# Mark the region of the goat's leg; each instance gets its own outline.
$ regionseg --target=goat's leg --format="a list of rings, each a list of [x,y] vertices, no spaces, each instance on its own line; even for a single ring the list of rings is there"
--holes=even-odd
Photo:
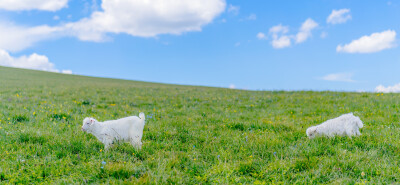
[[[136,138],[131,138],[130,142],[131,144],[135,149],[140,150],[142,145],[142,142],[140,141]]]
[[[113,140],[109,138],[107,138],[103,140],[103,142],[105,146],[105,151],[107,151],[112,145]]]

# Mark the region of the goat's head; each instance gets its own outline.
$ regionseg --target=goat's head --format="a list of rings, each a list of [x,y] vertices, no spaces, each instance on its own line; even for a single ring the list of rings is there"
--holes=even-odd
[[[317,127],[315,126],[311,126],[313,127],[309,127],[306,131],[307,137],[308,135],[309,139],[312,139],[316,136],[317,132]]]
[[[98,121],[93,118],[88,118],[88,117],[83,120],[82,131],[87,132],[89,129],[90,131],[91,126],[96,122]]]

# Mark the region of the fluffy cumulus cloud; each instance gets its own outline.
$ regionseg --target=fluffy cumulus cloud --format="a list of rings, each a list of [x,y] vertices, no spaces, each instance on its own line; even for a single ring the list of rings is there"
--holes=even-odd
[[[392,86],[388,86],[386,87],[382,85],[380,85],[375,88],[375,92],[391,93],[396,93],[400,92],[400,83],[398,84],[396,84]]]
[[[56,11],[63,8],[67,7],[68,0],[0,0],[0,9],[3,9],[11,11],[30,10],[34,10],[34,9],[38,10],[51,11]]]
[[[274,26],[270,28],[269,32],[273,34],[276,34],[281,33],[286,34],[289,30],[288,26],[283,26],[280,24],[275,26]]]
[[[288,33],[289,29],[287,26],[283,26],[280,24],[281,25],[277,25],[270,28],[269,32],[272,36],[272,40],[271,43],[274,48],[279,49],[283,48],[288,47],[291,45],[291,41],[289,36],[288,36],[284,34]]]
[[[311,31],[317,27],[318,25],[315,21],[310,18],[308,18],[302,25],[299,31],[296,36],[296,43],[301,43],[305,41],[310,37],[312,36]]]
[[[19,51],[31,46],[37,42],[53,38],[66,36],[77,37],[81,40],[90,41],[106,41],[108,33],[118,34],[122,33],[140,37],[154,37],[161,34],[181,34],[185,32],[197,31],[201,31],[202,27],[210,23],[220,14],[225,10],[226,4],[225,0],[175,0],[171,1],[159,0],[148,0],[144,1],[140,0],[102,0],[102,10],[93,12],[90,17],[84,18],[76,22],[72,22],[53,27],[45,25],[30,27],[26,27],[7,22],[0,22],[0,48],[10,51]],[[10,6],[17,3],[21,0],[10,0]],[[46,4],[47,0],[41,0],[36,5]],[[0,4],[4,3],[4,8],[8,0],[0,0]],[[59,0],[52,0],[53,3],[62,2]],[[49,10],[55,10],[58,8],[46,8]],[[28,0],[28,4],[24,1],[26,5],[30,4]],[[39,10],[44,8],[35,8]]]
[[[274,39],[273,39],[271,43],[274,48],[279,49],[291,46],[291,42],[290,37],[283,35],[285,36],[275,37],[273,36]]]
[[[101,41],[107,38],[105,33],[125,33],[133,36],[146,37],[153,37],[162,34],[179,34],[192,31],[201,31],[203,26],[210,23],[220,14],[225,10],[226,5],[225,0],[176,0],[172,1],[158,0],[121,0],[117,1],[113,0],[103,0],[101,7],[104,11],[95,11],[89,18],[85,18],[77,22],[67,24],[66,27],[70,34],[77,36],[81,40]]]
[[[339,10],[332,10],[332,13],[328,16],[327,21],[327,23],[334,24],[339,24],[344,23],[351,19],[352,18],[350,13],[350,9],[341,9]]]
[[[378,52],[383,50],[392,48],[396,46],[395,42],[396,40],[396,32],[393,30],[388,30],[386,31],[374,33],[368,36],[364,36],[356,40],[353,40],[351,43],[343,45],[338,45],[336,49],[338,51],[336,52],[355,53],[369,53]]]
[[[60,72],[60,71],[56,69],[54,64],[49,61],[48,57],[34,53],[28,56],[12,57],[7,51],[0,49],[0,65],[3,66],[21,68],[31,69],[38,70],[54,72]],[[72,74],[72,70],[63,70],[62,73]]]
[[[353,75],[352,73],[335,73],[333,74],[329,74],[323,77],[322,76],[322,80],[330,81],[345,82],[356,82],[352,79]]]
[[[44,25],[45,26],[28,27],[24,27],[15,25],[11,23],[0,22],[0,48],[4,49],[8,51],[19,51],[31,46],[35,43],[39,41],[49,39],[63,32],[63,28],[57,27],[51,27]]]
[[[282,26],[281,24],[271,27],[269,31],[270,35],[272,35],[272,39],[271,44],[274,48],[278,49],[285,48],[291,46],[292,42],[292,38],[294,40],[296,44],[298,44],[304,42],[309,38],[312,36],[312,30],[318,27],[318,23],[316,23],[313,19],[309,18],[304,22],[303,22],[301,28],[300,26],[299,32],[295,35],[288,35],[289,30],[288,26]],[[260,39],[259,35],[256,36]]]

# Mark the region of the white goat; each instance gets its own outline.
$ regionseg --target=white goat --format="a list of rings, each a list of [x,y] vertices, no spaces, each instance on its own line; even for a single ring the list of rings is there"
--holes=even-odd
[[[341,136],[350,136],[348,137],[361,135],[359,128],[363,128],[363,124],[359,117],[353,115],[353,113],[349,113],[340,116],[336,118],[328,120],[319,125],[315,126],[309,127],[306,131],[307,136],[311,139],[318,135],[324,135],[330,137],[332,137],[336,135]]]
[[[83,121],[82,131],[93,134],[95,137],[105,145],[105,151],[112,145],[113,141],[122,141],[131,143],[136,149],[141,149],[142,144],[141,140],[145,123],[145,114],[140,112],[139,117],[135,116],[132,116],[115,120],[106,121],[102,122],[99,122],[93,118],[85,118]]]

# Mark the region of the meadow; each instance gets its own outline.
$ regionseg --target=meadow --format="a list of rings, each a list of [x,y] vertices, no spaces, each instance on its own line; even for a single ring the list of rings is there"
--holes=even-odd
[[[90,77],[0,67],[0,183],[49,184],[195,184],[379,184],[400,183],[399,121],[400,95],[396,94],[303,91],[295,92],[273,91],[251,91],[204,87],[172,85]],[[86,117],[93,117],[101,121],[136,115],[143,111],[146,115],[146,125],[144,131],[142,150],[138,151],[128,144],[118,144],[105,153],[101,144],[94,136],[81,132],[82,120]],[[362,136],[350,139],[346,137],[308,139],[305,133],[306,128],[351,111],[362,119],[365,127],[361,129]]]

